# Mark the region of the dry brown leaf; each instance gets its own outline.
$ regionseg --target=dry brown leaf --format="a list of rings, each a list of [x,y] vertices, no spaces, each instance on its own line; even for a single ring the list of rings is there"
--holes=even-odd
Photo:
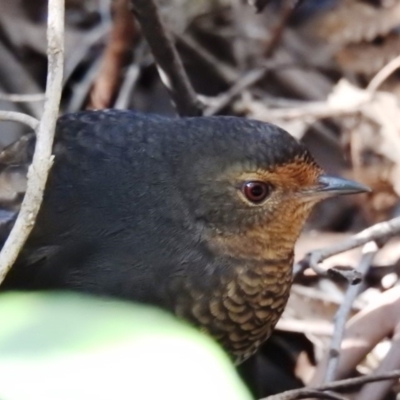
[[[340,50],[336,53],[335,58],[341,68],[345,71],[355,73],[359,73],[367,75],[371,75],[377,72],[385,65],[400,54],[400,37],[397,33],[393,33],[381,39],[381,41],[372,43],[366,42],[351,44]]]
[[[369,3],[353,0],[343,0],[338,3],[336,7],[323,14],[317,19],[312,21],[310,27],[318,37],[332,43],[339,45],[344,45],[350,43],[358,43],[362,41],[370,41],[381,35],[385,35],[400,24],[400,2],[396,0],[387,6],[375,7]]]

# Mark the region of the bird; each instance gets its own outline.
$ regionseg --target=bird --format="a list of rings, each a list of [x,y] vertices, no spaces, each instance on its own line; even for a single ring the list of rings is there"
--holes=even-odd
[[[249,358],[270,335],[285,307],[291,287],[295,243],[309,214],[316,203],[331,196],[369,191],[367,187],[357,182],[327,175],[304,146],[284,130],[272,124],[234,116],[192,117],[167,117],[126,110],[85,110],[58,118],[53,149],[54,162],[48,178],[41,207],[31,234],[0,290],[68,290],[150,304],[167,310],[215,338],[238,365]],[[0,207],[16,213],[26,186],[26,175],[35,147],[34,134],[23,137],[0,152]]]

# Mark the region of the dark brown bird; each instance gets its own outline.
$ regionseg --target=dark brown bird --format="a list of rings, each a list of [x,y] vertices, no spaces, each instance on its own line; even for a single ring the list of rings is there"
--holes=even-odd
[[[4,282],[3,289],[66,289],[133,300],[160,306],[190,321],[215,337],[238,362],[248,358],[269,336],[285,307],[292,281],[293,248],[305,221],[315,203],[332,195],[363,192],[367,188],[351,181],[326,176],[307,150],[286,132],[274,125],[233,117],[164,118],[125,111],[87,111],[62,117],[58,122],[54,150],[55,158],[36,225],[18,260]],[[1,153],[0,196],[4,203],[10,203],[23,192],[24,174],[32,156],[35,140],[32,136],[24,138]]]

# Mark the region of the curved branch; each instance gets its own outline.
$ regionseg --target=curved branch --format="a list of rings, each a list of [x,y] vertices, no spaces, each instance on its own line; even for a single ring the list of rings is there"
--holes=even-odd
[[[28,126],[33,130],[36,132],[37,129],[40,123],[40,121],[33,117],[27,114],[19,112],[11,111],[0,111],[0,121],[8,121],[19,122]]]

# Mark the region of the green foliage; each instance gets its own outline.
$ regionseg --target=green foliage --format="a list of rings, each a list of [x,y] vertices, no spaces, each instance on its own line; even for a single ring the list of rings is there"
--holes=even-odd
[[[89,400],[116,399],[233,400],[249,400],[250,396],[227,357],[211,339],[170,315],[155,308],[110,300],[102,300],[74,294],[21,294],[11,293],[0,296],[0,400]]]

